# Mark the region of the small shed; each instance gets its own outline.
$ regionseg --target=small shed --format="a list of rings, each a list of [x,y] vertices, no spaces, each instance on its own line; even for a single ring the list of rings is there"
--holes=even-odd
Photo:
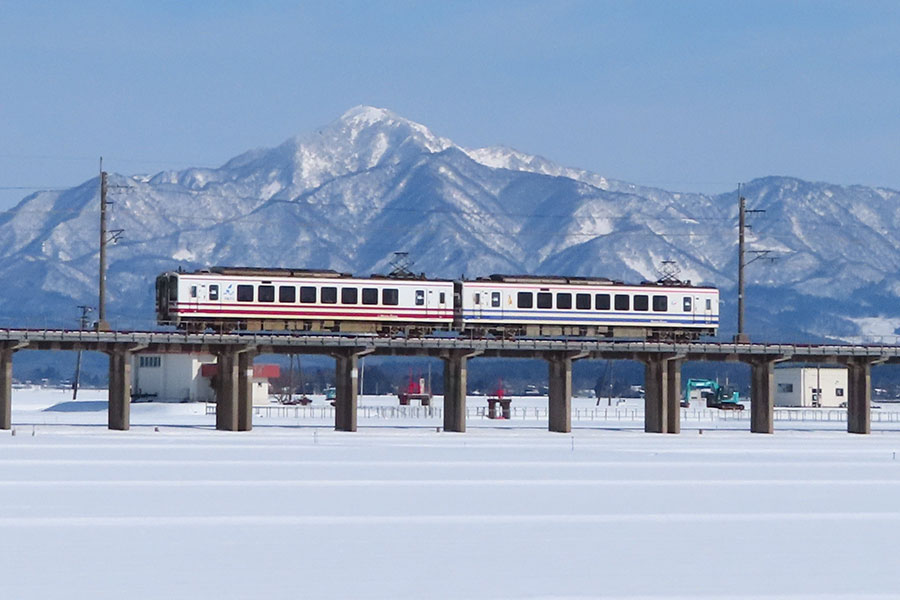
[[[216,357],[210,354],[138,354],[133,356],[132,371],[132,398],[137,401],[146,400],[173,402],[215,402],[213,379],[217,370]],[[253,404],[268,404],[269,378],[279,376],[279,365],[255,365],[253,377]]]
[[[786,364],[778,367],[774,370],[775,389],[774,394],[774,405],[782,407],[837,407],[846,406],[847,397],[848,373],[845,367],[834,365],[808,365]]]

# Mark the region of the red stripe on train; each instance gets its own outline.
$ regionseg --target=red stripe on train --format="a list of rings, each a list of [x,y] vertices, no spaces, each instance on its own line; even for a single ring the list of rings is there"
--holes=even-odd
[[[377,318],[402,318],[422,320],[453,320],[452,311],[430,311],[436,314],[408,313],[374,313],[344,312],[305,312],[285,311],[235,310],[193,309],[179,308],[171,312],[177,315],[198,315],[203,316],[207,315],[220,316],[236,315],[265,317],[270,316],[288,316],[297,318],[350,317]]]

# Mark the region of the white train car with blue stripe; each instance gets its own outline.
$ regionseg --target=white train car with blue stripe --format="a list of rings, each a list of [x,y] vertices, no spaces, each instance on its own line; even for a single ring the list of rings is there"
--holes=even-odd
[[[456,282],[456,317],[458,326],[467,333],[534,337],[549,336],[613,337],[651,339],[696,339],[703,335],[715,335],[719,324],[719,294],[716,288],[695,286],[681,282],[649,283],[629,285],[607,279],[594,278],[491,275],[486,278]]]

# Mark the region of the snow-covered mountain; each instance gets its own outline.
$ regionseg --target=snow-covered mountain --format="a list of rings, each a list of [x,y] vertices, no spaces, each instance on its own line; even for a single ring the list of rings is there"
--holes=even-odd
[[[621,182],[504,147],[466,149],[384,109],[358,106],[316,132],[290,139],[276,148],[246,152],[216,169],[193,168],[147,176],[110,175],[111,229],[125,229],[121,242],[109,248],[108,317],[115,326],[148,327],[153,323],[153,281],[160,271],[222,264],[330,268],[362,274],[386,272],[394,251],[408,251],[416,270],[438,277],[479,276],[497,272],[592,275],[635,281],[656,278],[661,260],[676,260],[683,278],[722,287],[727,322],[734,322],[737,269],[737,193],[714,196],[673,192]],[[893,234],[900,224],[900,193],[891,190],[812,183],[786,177],[770,177],[751,181],[743,189],[749,207],[767,211],[753,217],[748,249],[772,249],[776,262],[758,261],[748,266],[748,328],[764,337],[796,335],[850,337],[900,325],[900,245]],[[0,324],[68,326],[76,322],[78,304],[96,304],[99,186],[96,178],[70,190],[35,193],[0,216],[0,280]]]

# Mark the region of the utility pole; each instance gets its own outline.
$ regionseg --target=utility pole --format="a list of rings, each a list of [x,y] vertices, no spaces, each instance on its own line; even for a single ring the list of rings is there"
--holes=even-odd
[[[100,237],[99,260],[99,285],[98,318],[96,325],[97,331],[104,331],[110,329],[106,319],[105,302],[106,286],[106,256],[107,234],[107,174],[102,168],[102,156],[100,162]]]
[[[122,236],[124,229],[107,230],[107,213],[109,204],[108,197],[108,174],[103,169],[101,156],[100,161],[100,237],[99,260],[99,278],[98,319],[96,323],[96,331],[109,331],[109,325],[106,319],[106,309],[105,305],[107,260],[106,253],[107,246],[110,242],[117,243]],[[117,189],[128,186],[112,186]]]
[[[82,351],[78,350],[77,357],[75,375],[73,383],[73,401],[77,399],[77,395],[80,379],[80,373],[82,357]],[[88,314],[93,311],[93,307],[85,305],[79,305],[78,307],[83,311],[80,320],[80,329],[83,330],[87,327],[88,321]]]
[[[739,249],[738,272],[738,331],[734,338],[735,343],[749,343],[749,337],[744,330],[744,299],[745,293],[744,268],[749,264],[768,254],[770,250],[754,251],[755,257],[749,261],[745,261],[745,229],[749,227],[746,224],[746,214],[764,213],[766,210],[746,210],[746,200],[741,192],[742,184],[739,183],[738,189],[739,197]]]
[[[749,339],[744,332],[744,260],[745,238],[745,215],[746,201],[741,192],[741,184],[739,184],[739,244],[738,289],[738,327],[735,342],[742,343],[747,343]]]

